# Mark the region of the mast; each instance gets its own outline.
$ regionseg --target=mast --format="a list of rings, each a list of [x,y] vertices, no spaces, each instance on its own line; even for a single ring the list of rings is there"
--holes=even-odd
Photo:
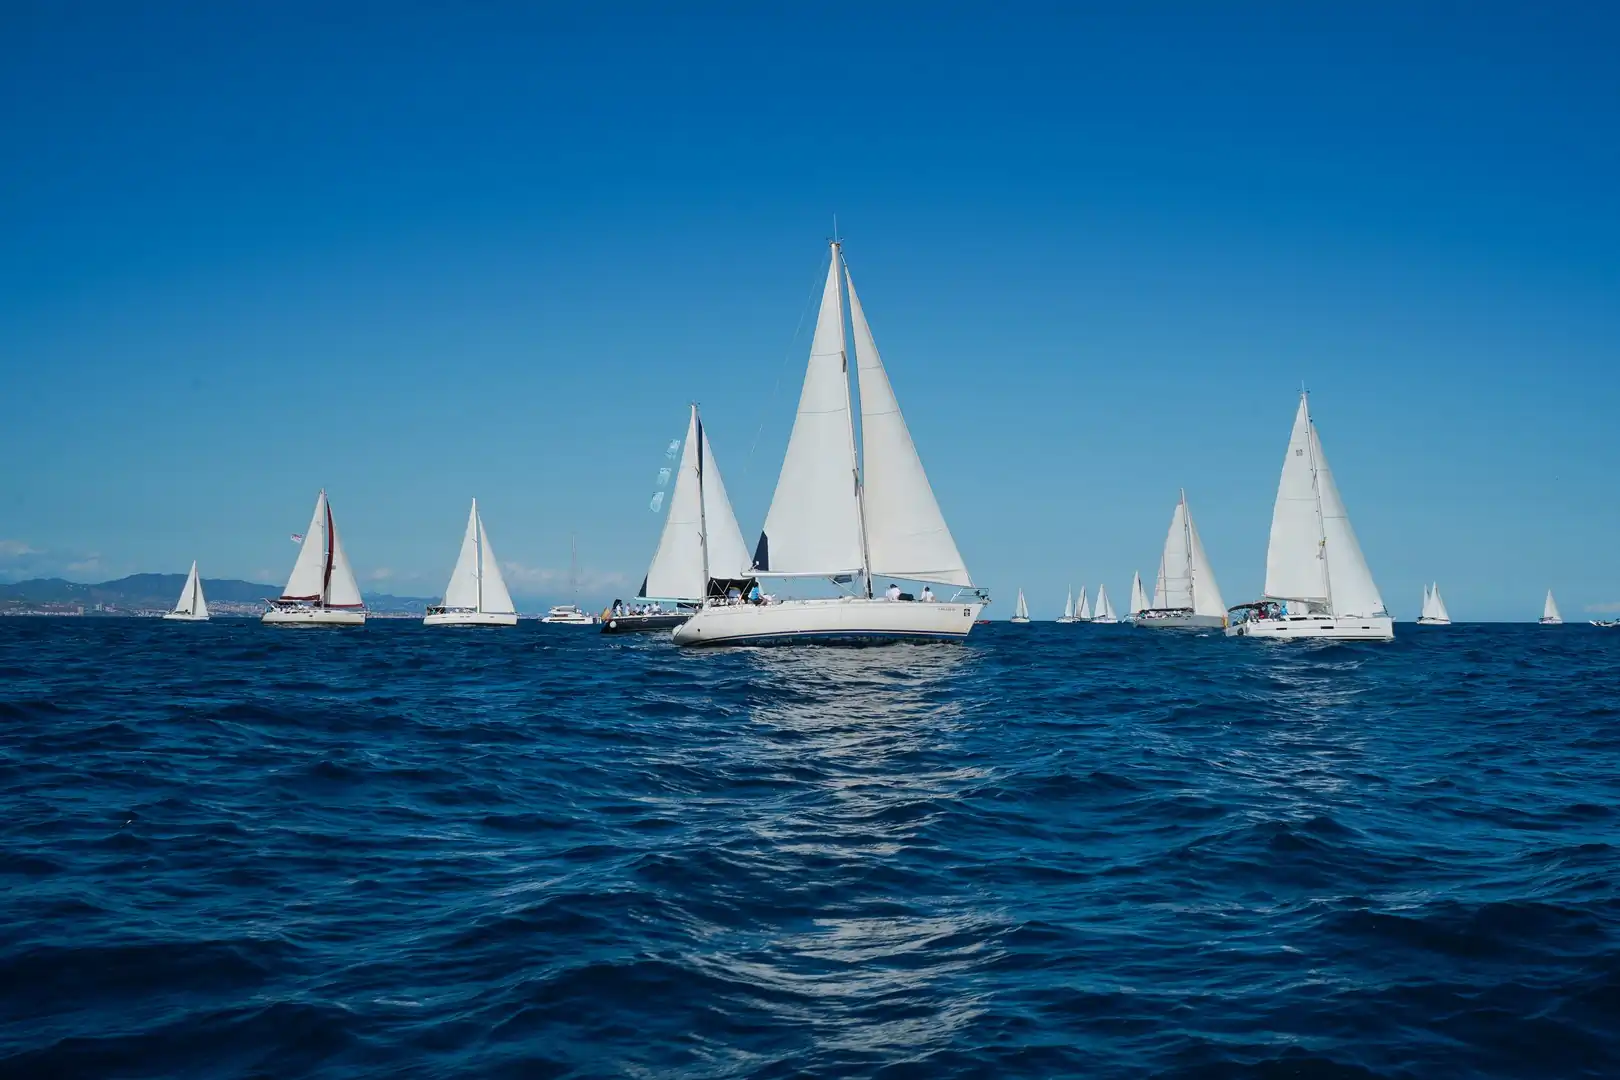
[[[843,294],[848,284],[847,262],[842,258],[841,241],[837,236],[835,222],[835,234],[831,242],[832,260],[844,270],[835,296],[839,305],[838,319],[848,433],[852,470],[852,479],[856,496],[857,524],[862,561],[861,572],[866,598],[872,598],[871,561],[867,531],[863,484],[861,474],[862,463],[855,439],[854,420],[854,392],[850,384],[849,346],[845,323],[847,308]]]
[[[700,601],[706,601],[709,593],[710,569],[704,488],[704,457],[703,453],[705,442],[702,424],[697,402],[692,402],[693,426],[697,440],[696,472],[699,515],[699,536],[703,575],[703,596]]]
[[[1180,489],[1180,505],[1184,536],[1184,546],[1187,561],[1186,570],[1188,581],[1188,597],[1191,607],[1196,611],[1196,590],[1195,572],[1191,539],[1191,530],[1189,514],[1186,503],[1185,489]]]
[[[478,513],[476,497],[474,499],[472,508],[474,521],[475,557],[475,570],[477,586],[477,598],[476,607],[479,612],[483,612],[483,537],[481,517]]]
[[[1307,447],[1309,454],[1319,542],[1318,551],[1323,588],[1327,608],[1330,613],[1334,612],[1331,581],[1327,559],[1325,527],[1316,451],[1317,441],[1313,420],[1310,415],[1308,405],[1308,391],[1302,389],[1302,398],[1305,403],[1307,427]]]

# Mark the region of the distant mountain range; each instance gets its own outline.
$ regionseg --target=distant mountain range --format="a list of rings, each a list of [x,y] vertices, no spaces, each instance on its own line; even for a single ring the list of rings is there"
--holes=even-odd
[[[148,574],[135,575],[97,584],[76,583],[56,578],[27,580],[11,584],[0,584],[0,609],[45,606],[82,606],[88,613],[100,609],[114,614],[138,611],[168,610],[173,607],[186,581],[185,574]],[[202,582],[204,595],[211,606],[254,605],[262,607],[265,598],[279,596],[280,586],[255,583],[233,579],[206,579]],[[420,613],[436,599],[391,596],[386,594],[368,594],[365,598],[368,609],[381,613],[407,612]]]

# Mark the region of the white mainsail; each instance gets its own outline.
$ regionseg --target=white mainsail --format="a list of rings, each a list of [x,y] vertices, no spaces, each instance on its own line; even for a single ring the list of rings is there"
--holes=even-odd
[[[1544,621],[1560,623],[1562,622],[1561,614],[1554,600],[1552,591],[1548,590],[1544,604],[1544,611],[1542,617]]]
[[[209,614],[201,585],[196,560],[191,566],[188,576],[172,613],[188,615],[198,619],[207,619]]]
[[[1080,595],[1080,599],[1076,614],[1076,618],[1085,621],[1092,620],[1093,614],[1088,596],[1086,587],[1083,586]]]
[[[1072,588],[1071,586],[1066,592],[1066,598],[1063,617],[1065,619],[1072,619],[1074,616],[1074,610]]]
[[[303,538],[301,550],[280,599],[286,601],[309,601],[336,608],[353,608],[363,606],[363,601],[351,566],[344,551],[326,493],[322,490],[318,496],[310,525]]]
[[[1308,409],[1308,397],[1302,394],[1279,483],[1267,555],[1266,595],[1273,599],[1311,602],[1320,605],[1333,615],[1368,616],[1384,614],[1384,605],[1354,533]]]
[[[1117,619],[1117,614],[1108,597],[1105,586],[1100,584],[1095,611],[1095,620],[1102,621]]]
[[[1153,607],[1157,609],[1189,609],[1193,607],[1190,548],[1185,504],[1184,500],[1177,503],[1167,535],[1156,579]]]
[[[707,594],[710,577],[733,578],[746,574],[748,555],[697,409],[693,406],[675,484],[658,546],[641,589],[641,595],[663,599],[702,600]]]
[[[1027,605],[1023,591],[1019,588],[1015,609],[1015,618],[1028,619],[1028,610]]]
[[[752,562],[755,570],[785,576],[832,576],[861,573],[864,565],[847,358],[844,346],[843,315],[838,247],[835,241],[795,421],[778,481]]]
[[[1139,572],[1134,572],[1133,577],[1130,607],[1130,614],[1136,614],[1146,610],[1149,606]]]
[[[515,609],[491,546],[475,498],[472,503],[461,549],[444,596],[443,607],[501,614],[515,613]]]
[[[893,391],[846,266],[861,410],[863,498],[861,502],[870,572],[873,576],[886,576],[972,587],[971,578],[940,510]]]

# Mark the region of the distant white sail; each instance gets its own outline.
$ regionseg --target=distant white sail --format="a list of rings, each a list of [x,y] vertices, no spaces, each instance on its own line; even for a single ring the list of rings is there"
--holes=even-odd
[[[1077,609],[1076,617],[1083,621],[1089,621],[1094,617],[1088,596],[1086,587],[1083,586],[1081,591],[1079,605]]]
[[[711,578],[733,579],[746,576],[751,559],[726,489],[709,440],[707,427],[699,420],[703,453],[703,497],[708,558],[708,573]]]
[[[444,596],[443,604],[446,608],[505,614],[515,611],[488,538],[475,498],[472,503],[461,549]]]
[[[1149,606],[1139,572],[1134,572],[1133,576],[1130,609],[1130,614],[1136,614],[1146,610]]]
[[[1224,618],[1227,610],[1214,574],[1183,492],[1181,504],[1189,540],[1190,576],[1193,600],[1192,605],[1195,614]]]
[[[1545,600],[1542,621],[1551,624],[1559,624],[1563,622],[1561,615],[1554,599],[1552,591],[1548,590]]]
[[[1437,582],[1432,587],[1429,594],[1432,611],[1432,617],[1448,622],[1450,621],[1449,612],[1441,596]]]
[[[871,574],[971,587],[973,583],[938,505],[890,383],[851,279],[846,269],[861,404],[863,512]]]
[[[337,527],[328,501],[327,520],[330,531],[330,549],[328,584],[324,603],[329,607],[363,607],[363,600],[351,565],[345,553]]]
[[[477,517],[480,551],[479,571],[482,582],[482,601],[480,609],[486,613],[503,614],[515,614],[515,606],[507,587],[488,534],[474,500],[474,512]]]
[[[1074,616],[1074,607],[1073,603],[1072,586],[1066,593],[1066,598],[1063,617],[1071,620]]]
[[[281,594],[283,600],[320,601],[323,597],[325,589],[327,498],[323,489],[318,495],[310,523],[303,535],[300,550],[289,578]]]
[[[1159,609],[1189,609],[1193,607],[1191,561],[1185,502],[1178,500],[1167,534],[1156,579],[1153,607]]]
[[[1434,617],[1434,607],[1429,585],[1425,584],[1423,587],[1423,592],[1420,613],[1420,618],[1429,619]]]
[[[641,595],[654,598],[702,600],[707,594],[709,578],[736,578],[746,575],[749,558],[698,411],[693,405],[676,480],[659,543],[642,586]]]
[[[1027,605],[1023,591],[1020,589],[1017,595],[1017,599],[1015,609],[1015,618],[1025,619],[1029,618]]]
[[[864,566],[847,360],[844,347],[840,267],[835,248],[828,272],[797,413],[778,481],[753,560],[754,568],[780,575],[829,576],[859,573]]]
[[[199,619],[207,619],[209,615],[208,608],[203,594],[196,562],[194,560],[179,598],[172,612],[177,615],[184,615]]]
[[[1107,594],[1105,585],[1100,585],[1097,597],[1094,619],[1096,621],[1117,621],[1117,614]]]

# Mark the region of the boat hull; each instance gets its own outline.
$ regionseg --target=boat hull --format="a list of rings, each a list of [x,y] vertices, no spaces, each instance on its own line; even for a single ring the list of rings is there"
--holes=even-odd
[[[1191,612],[1162,615],[1151,615],[1147,612],[1140,612],[1127,619],[1137,628],[1168,630],[1189,630],[1194,631],[1219,630],[1227,627],[1227,620],[1225,616],[1195,614]]]
[[[519,620],[515,612],[500,613],[468,611],[457,612],[449,611],[425,615],[423,622],[423,626],[446,626],[461,627],[484,626],[515,626]]]
[[[1544,626],[1554,626],[1563,625],[1563,619],[1551,619],[1544,617],[1538,620],[1538,624]]]
[[[1227,637],[1248,637],[1278,640],[1394,640],[1393,619],[1388,616],[1364,617],[1307,615],[1303,616],[1288,616],[1278,619],[1260,619],[1234,623],[1226,628],[1225,633]]]
[[[1009,620],[1010,623],[1023,625],[1024,624],[1028,624],[1032,621],[1026,617],[1014,617]]]
[[[205,615],[198,615],[182,612],[168,612],[161,617],[166,621],[204,622],[209,620],[209,616]]]
[[[601,623],[601,632],[605,634],[614,634],[672,630],[686,622],[691,616],[691,612],[670,612],[646,615],[629,615],[609,616]]]
[[[1428,617],[1421,617],[1416,620],[1416,624],[1422,626],[1447,626],[1451,625],[1451,620]]]
[[[901,641],[962,641],[967,637],[984,605],[982,601],[956,602],[929,602],[845,597],[821,600],[793,600],[763,605],[748,604],[718,605],[701,609],[673,631],[673,640],[680,645],[703,646],[785,644],[877,644]]]
[[[261,619],[261,624],[280,626],[358,626],[365,623],[365,613],[361,611],[304,607],[300,608],[278,608],[265,612]]]

